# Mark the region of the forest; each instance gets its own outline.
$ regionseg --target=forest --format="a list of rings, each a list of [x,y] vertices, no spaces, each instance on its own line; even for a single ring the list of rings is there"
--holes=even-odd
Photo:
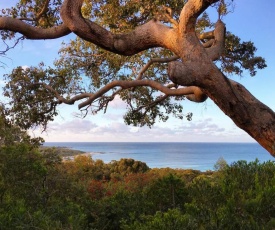
[[[275,163],[270,161],[261,163],[257,160],[253,162],[239,161],[229,165],[222,159],[218,160],[215,166],[215,170],[203,172],[195,170],[189,170],[165,168],[149,168],[145,163],[131,159],[123,159],[106,163],[100,160],[93,160],[90,156],[80,155],[71,160],[64,161],[59,155],[57,148],[48,148],[41,151],[41,148],[25,143],[19,143],[0,147],[0,225],[2,230],[19,229],[109,229],[165,230],[180,229],[275,229]]]
[[[42,138],[30,138],[28,131],[38,128],[46,132],[48,124],[58,116],[64,105],[78,104],[78,115],[83,118],[90,114],[105,113],[109,105],[117,96],[128,106],[123,119],[126,124],[134,127],[153,126],[157,121],[165,122],[172,117],[179,119],[177,126],[181,127],[181,119],[192,120],[193,113],[184,111],[184,101],[203,103],[209,98],[238,127],[248,134],[271,154],[275,156],[275,112],[251,94],[247,88],[230,77],[255,76],[257,71],[267,67],[265,59],[256,53],[257,49],[252,41],[244,41],[226,28],[224,18],[234,11],[234,0],[186,0],[182,1],[124,0],[93,1],[87,0],[20,0],[11,7],[0,9],[0,39],[2,43],[0,57],[5,57],[9,51],[23,44],[23,40],[51,40],[74,35],[74,39],[60,44],[58,56],[50,66],[42,62],[26,67],[23,62],[0,79],[4,83],[0,107],[0,230],[24,229],[69,230],[126,230],[235,229],[275,229],[275,161],[259,162],[256,158],[254,162],[238,161],[229,165],[222,159],[217,159],[215,170],[203,172],[191,169],[149,168],[146,163],[130,159],[123,159],[106,163],[84,155],[77,156],[72,160],[64,160],[56,148],[41,148]],[[5,59],[1,59],[0,66],[5,66]]]

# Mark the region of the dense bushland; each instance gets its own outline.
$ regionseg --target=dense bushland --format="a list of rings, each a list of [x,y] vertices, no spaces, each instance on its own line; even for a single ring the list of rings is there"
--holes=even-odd
[[[1,229],[109,229],[146,229],[150,230],[173,229],[275,229],[275,166],[274,162],[259,163],[257,160],[250,163],[243,161],[236,162],[229,166],[221,161],[217,164],[216,171],[200,172],[201,171],[164,168],[160,169],[151,169],[144,163],[130,159],[123,159],[106,164],[100,160],[95,161],[91,158],[86,156],[77,156],[74,161],[62,161],[54,149],[48,149],[41,154],[38,149],[26,144],[19,144],[0,148],[0,223]]]

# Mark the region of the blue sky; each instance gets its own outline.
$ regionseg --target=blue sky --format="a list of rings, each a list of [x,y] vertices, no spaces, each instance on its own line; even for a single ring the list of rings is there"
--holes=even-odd
[[[194,116],[192,121],[171,119],[164,123],[157,123],[154,127],[150,129],[146,127],[138,128],[124,125],[122,117],[125,110],[125,106],[122,101],[117,98],[111,104],[106,114],[89,115],[84,119],[75,118],[75,113],[78,112],[77,105],[71,106],[63,105],[59,108],[60,114],[48,127],[48,131],[41,134],[40,130],[30,130],[35,135],[42,135],[46,141],[139,141],[150,141],[158,142],[166,141],[189,142],[252,142],[254,141],[248,134],[236,127],[234,123],[220,111],[218,107],[209,99],[204,103],[200,104],[196,104],[186,101],[183,102],[185,112],[193,112]],[[274,110],[275,110],[275,92],[274,88],[275,82],[275,47],[274,40],[275,30],[273,17],[275,6],[275,1],[235,0],[235,6],[234,13],[228,15],[224,20],[228,30],[239,36],[244,41],[252,40],[258,49],[257,54],[265,58],[268,66],[265,70],[260,70],[255,77],[251,77],[246,73],[243,78],[237,77],[233,77],[234,80],[238,81],[246,87],[254,96]],[[68,36],[57,40],[35,41],[25,41],[21,43],[13,50],[8,53],[7,57],[0,60],[8,66],[0,69],[0,83],[3,87],[3,82],[2,75],[10,72],[12,68],[19,66],[25,66],[36,65],[42,61],[50,66],[56,57],[62,41],[69,39]],[[0,9],[12,4],[13,0],[5,3],[0,3]]]

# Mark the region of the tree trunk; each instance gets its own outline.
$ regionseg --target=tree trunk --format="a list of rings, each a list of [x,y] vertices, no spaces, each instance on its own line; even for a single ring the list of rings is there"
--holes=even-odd
[[[180,85],[194,85],[200,87],[215,103],[226,115],[232,119],[235,124],[246,132],[274,156],[275,156],[275,113],[268,107],[255,98],[245,87],[238,83],[229,79],[214,65],[208,64],[206,69],[203,65],[192,66],[193,70],[188,73],[194,76],[188,77],[182,73],[187,73],[185,64],[178,62],[173,62],[169,64],[168,73],[171,79],[176,83]],[[204,72],[203,76],[199,75]]]

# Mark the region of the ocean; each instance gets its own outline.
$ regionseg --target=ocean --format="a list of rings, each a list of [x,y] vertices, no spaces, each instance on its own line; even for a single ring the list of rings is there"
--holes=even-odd
[[[156,142],[152,143],[148,142],[82,142],[47,142],[43,144],[45,146],[66,147],[91,153],[93,160],[100,159],[107,163],[113,160],[119,160],[122,158],[130,158],[144,162],[151,168],[164,168],[168,167],[173,168],[190,169],[194,169],[202,171],[213,170],[216,163],[221,157],[229,164],[230,164],[239,160],[244,160],[250,162],[257,159],[261,162],[270,160],[273,161],[275,160],[266,150],[256,143],[187,143],[161,142],[163,143]]]

